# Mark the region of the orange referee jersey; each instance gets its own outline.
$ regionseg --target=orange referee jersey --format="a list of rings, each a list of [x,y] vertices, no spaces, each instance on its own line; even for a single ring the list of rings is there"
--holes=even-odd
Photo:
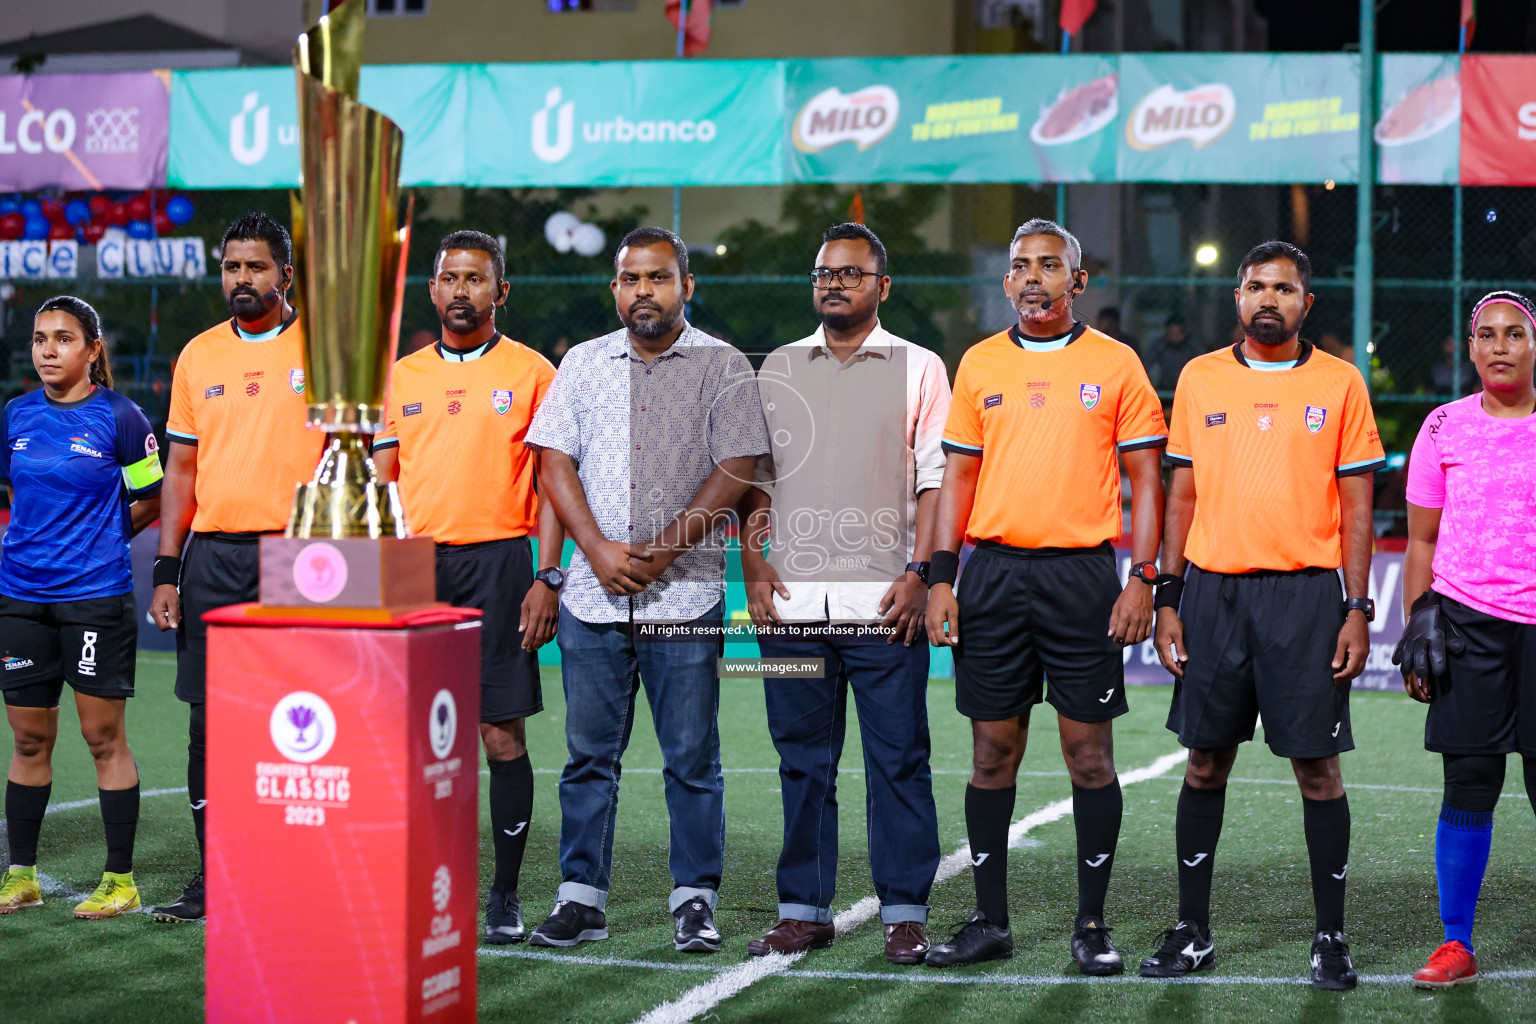
[[[403,358],[393,366],[386,430],[374,442],[375,449],[398,445],[400,493],[411,532],[443,543],[466,544],[528,535],[538,523],[533,456],[522,440],[554,377],[555,367],[537,351],[499,335],[481,355],[466,362],[443,357],[436,343]]]
[[[974,503],[965,531],[968,541],[990,540],[1017,547],[1091,547],[1120,536],[1122,518],[1118,452],[1163,446],[1168,433],[1159,401],[1134,350],[1080,323],[1064,343],[1051,350],[1018,334],[1016,327],[980,342],[967,351],[960,362],[944,436],[945,451],[982,456]]]
[[[1378,471],[1386,463],[1365,384],[1355,366],[1305,344],[1294,368],[1256,370],[1242,357],[1240,345],[1196,357],[1186,365],[1177,384],[1166,460],[1175,467],[1193,467],[1196,496],[1194,516],[1185,549],[1186,559],[1204,570],[1223,573],[1340,567],[1342,557],[1337,477]]]
[[[237,334],[232,319],[198,335],[185,346],[175,366],[167,428],[168,440],[197,446],[196,511],[190,528],[197,532],[247,532],[284,530],[291,512],[296,486],[313,478],[324,445],[324,432],[308,429],[300,323],[296,316],[280,334],[266,341],[247,341]]]

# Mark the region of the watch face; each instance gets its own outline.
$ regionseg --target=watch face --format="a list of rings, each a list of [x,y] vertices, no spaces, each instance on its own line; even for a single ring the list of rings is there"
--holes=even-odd
[[[535,577],[558,590],[563,584],[564,576],[563,571],[557,568],[550,568],[539,572]]]

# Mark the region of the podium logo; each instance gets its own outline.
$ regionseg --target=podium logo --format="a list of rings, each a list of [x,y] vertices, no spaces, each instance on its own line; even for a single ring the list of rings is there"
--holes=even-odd
[[[446,912],[450,902],[452,893],[451,873],[446,864],[442,864],[435,871],[432,884],[432,901],[434,909],[440,914]]]
[[[447,758],[452,751],[456,737],[457,727],[457,715],[455,699],[448,689],[441,689],[435,695],[432,702],[429,718],[429,736],[432,753],[439,760]]]
[[[295,587],[304,598],[318,604],[326,603],[337,597],[346,586],[348,575],[347,563],[340,551],[328,543],[318,542],[304,547],[294,560],[292,572]]]
[[[305,691],[295,691],[282,698],[274,707],[269,720],[269,730],[272,741],[278,752],[291,761],[307,764],[319,760],[327,754],[335,741],[337,730],[336,719],[328,703],[321,696]]]

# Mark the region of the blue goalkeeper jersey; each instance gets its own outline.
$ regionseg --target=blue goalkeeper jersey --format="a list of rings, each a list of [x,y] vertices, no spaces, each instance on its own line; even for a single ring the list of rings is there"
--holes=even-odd
[[[50,603],[123,595],[133,590],[129,545],[131,534],[130,502],[159,493],[162,475],[157,443],[145,414],[134,402],[107,388],[98,387],[90,396],[73,403],[57,403],[38,390],[8,402],[0,414],[4,443],[0,451],[0,480],[10,485],[14,495],[11,518],[0,548],[0,594],[19,600]]]

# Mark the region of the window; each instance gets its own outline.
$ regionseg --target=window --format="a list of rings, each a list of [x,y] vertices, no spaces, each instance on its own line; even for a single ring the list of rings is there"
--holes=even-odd
[[[406,17],[421,16],[428,13],[429,0],[367,0],[367,14],[371,17]]]

